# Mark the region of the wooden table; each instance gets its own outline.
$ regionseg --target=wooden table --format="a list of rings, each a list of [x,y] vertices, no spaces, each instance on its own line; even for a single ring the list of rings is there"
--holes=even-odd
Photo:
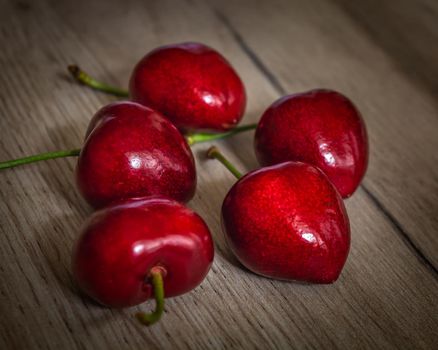
[[[162,322],[148,329],[138,324],[131,315],[153,304],[121,310],[110,310],[96,306],[77,292],[70,272],[71,247],[85,218],[92,212],[76,191],[73,176],[75,159],[59,159],[0,172],[0,349],[70,349],[301,348],[408,348],[436,349],[438,345],[438,220],[438,2],[433,0],[352,2],[345,0],[206,1],[198,0],[114,1],[0,0],[0,160],[80,146],[88,122],[96,109],[116,98],[79,86],[66,74],[66,65],[76,62],[102,80],[126,87],[132,66],[150,49],[163,44],[186,41],[201,41],[219,50],[233,63],[248,88],[249,102],[244,122],[256,122],[266,107],[281,95],[317,87],[334,88],[350,96],[362,112],[368,126],[371,148],[369,169],[361,187],[346,203],[352,226],[352,248],[346,267],[336,284],[324,286],[280,282],[260,277],[243,270],[231,256],[221,232],[219,218],[221,201],[235,180],[218,162],[204,160],[208,144],[194,145],[199,177],[198,192],[190,206],[204,217],[211,229],[217,246],[214,266],[203,284],[190,294],[169,300]],[[252,148],[252,132],[216,143],[242,172],[258,167]]]

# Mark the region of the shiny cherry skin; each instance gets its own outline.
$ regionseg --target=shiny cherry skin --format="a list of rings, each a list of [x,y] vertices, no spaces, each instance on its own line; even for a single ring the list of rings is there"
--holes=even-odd
[[[228,61],[216,51],[202,44],[190,42],[159,47],[146,55],[136,66],[130,78],[130,93],[133,100],[159,111],[167,117],[181,130],[190,130],[203,129],[215,131],[223,131],[231,129],[239,122],[243,115],[246,103],[246,95],[243,83]]]
[[[366,171],[368,160],[368,142],[366,128],[360,113],[349,99],[339,93],[329,90],[313,90],[308,92],[286,96],[278,100],[265,111],[258,125],[255,136],[255,149],[258,160],[263,165],[272,165],[287,161],[302,161],[318,167],[326,174],[336,187],[343,198],[351,196],[359,185]]]
[[[272,278],[324,284],[334,282],[339,276],[348,256],[350,244],[350,233],[349,222],[342,199],[337,191],[325,175],[317,168],[301,162],[286,162],[274,166],[262,168],[249,173],[238,181],[231,189],[224,200],[222,208],[222,223],[226,239],[231,249],[242,264],[255,273]]]
[[[196,170],[193,156],[189,147],[181,133],[165,118],[161,114],[139,104],[131,102],[117,102],[109,105],[100,110],[92,120],[86,140],[79,156],[76,171],[77,184],[82,196],[93,206],[98,208],[117,200],[134,197],[158,195],[185,202],[193,197],[196,186]]]
[[[165,297],[173,297],[190,291],[201,283],[211,267],[214,255],[214,248],[212,238],[208,228],[202,219],[194,212],[176,201],[159,198],[130,199],[104,208],[94,213],[86,223],[74,249],[72,263],[74,277],[82,291],[101,304],[112,307],[126,307],[139,304],[153,297],[153,288],[148,278],[152,268],[158,266],[163,268]]]

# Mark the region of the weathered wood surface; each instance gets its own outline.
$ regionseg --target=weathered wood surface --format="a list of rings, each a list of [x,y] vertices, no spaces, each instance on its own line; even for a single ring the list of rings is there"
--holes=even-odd
[[[70,271],[71,248],[80,226],[91,210],[76,192],[73,179],[74,159],[62,159],[1,172],[0,177],[0,348],[90,349],[277,348],[435,348],[438,341],[438,290],[437,275],[438,253],[438,121],[436,47],[438,32],[438,8],[434,1],[404,2],[393,11],[389,0],[383,2],[383,10],[356,3],[340,0],[334,1],[181,1],[12,1],[0,0],[0,159],[79,146],[88,121],[97,108],[115,99],[73,84],[65,72],[66,64],[76,62],[103,80],[125,86],[133,65],[149,49],[162,44],[192,40],[204,42],[218,49],[235,65],[247,87],[249,98],[246,121],[257,121],[264,109],[281,94],[317,87],[335,88],[349,95],[361,109],[368,126],[371,144],[370,166],[363,185],[347,203],[352,226],[352,248],[345,270],[337,283],[329,286],[314,286],[274,281],[256,276],[242,269],[230,255],[220,231],[219,214],[222,199],[235,180],[219,165],[202,157],[208,145],[195,145],[199,174],[198,194],[190,205],[204,217],[213,232],[217,249],[214,266],[204,283],[192,293],[168,301],[166,313],[161,323],[151,328],[141,327],[131,317],[140,308],[109,310],[95,305],[77,293]],[[249,170],[257,166],[252,149],[252,133],[217,143],[241,170]],[[417,29],[413,31],[399,23],[409,23]],[[391,36],[405,44],[392,43]]]

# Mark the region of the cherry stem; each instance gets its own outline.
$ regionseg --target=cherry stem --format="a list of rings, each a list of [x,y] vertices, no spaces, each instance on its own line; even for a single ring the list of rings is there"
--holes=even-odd
[[[244,125],[236,127],[229,131],[220,133],[190,133],[186,135],[186,139],[189,145],[193,145],[197,143],[206,142],[226,138],[242,132],[255,129],[257,126],[257,124],[247,124],[249,125]]]
[[[3,169],[10,168],[21,165],[35,162],[57,158],[77,156],[80,154],[80,149],[74,149],[72,150],[67,150],[51,152],[44,153],[11,160],[0,162],[0,170]]]
[[[154,296],[156,303],[156,307],[154,311],[150,313],[140,312],[136,314],[136,318],[143,324],[147,326],[151,325],[155,323],[160,320],[164,310],[164,293],[163,278],[166,274],[166,270],[160,266],[156,266],[151,269],[149,278],[150,277],[152,284],[154,292]]]
[[[216,146],[211,146],[207,152],[207,157],[211,159],[215,159],[221,162],[238,180],[242,177],[242,173],[240,173],[230,161],[226,158],[223,155]]]
[[[120,97],[129,97],[129,93],[127,90],[115,87],[105,83],[98,81],[79,68],[77,65],[69,65],[68,68],[69,71],[76,81],[93,89],[114,95]]]

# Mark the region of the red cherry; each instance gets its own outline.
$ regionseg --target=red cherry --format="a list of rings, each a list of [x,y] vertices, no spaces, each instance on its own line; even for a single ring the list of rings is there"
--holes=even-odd
[[[130,93],[133,100],[161,112],[167,117],[181,130],[204,129],[223,131],[231,129],[239,122],[243,115],[246,102],[245,90],[242,81],[226,59],[216,51],[202,44],[196,43],[184,43],[160,47],[147,54],[136,66],[131,76],[130,83]]]
[[[158,113],[137,103],[129,102],[118,102],[109,105],[100,110],[93,119],[89,129],[89,134],[80,153],[76,170],[77,183],[80,191],[85,199],[94,207],[101,207],[113,201],[126,198],[155,195],[164,196],[180,201],[188,201],[193,197],[196,185],[196,171],[192,153],[184,138],[176,128],[168,120]]]
[[[96,212],[89,218],[75,247],[72,261],[74,278],[85,293],[101,304],[112,307],[126,307],[139,304],[152,297],[154,290],[150,277],[154,269],[160,271],[163,279],[165,297],[172,297],[188,292],[200,284],[210,269],[214,254],[214,247],[210,233],[204,221],[193,211],[172,200],[156,198],[132,199],[107,207]]]
[[[227,242],[233,252],[243,265],[255,273],[272,278],[302,281],[314,283],[332,283],[338,278],[347,258],[350,245],[350,233],[349,222],[342,199],[328,178],[316,167],[300,162],[287,162],[263,168],[249,173],[240,179],[227,194],[222,207],[222,223]],[[221,160],[239,178],[239,174],[214,147],[209,152],[209,156]]]
[[[262,165],[272,165],[287,161],[302,161],[318,167],[324,172],[337,188],[342,197],[349,197],[358,187],[366,171],[368,160],[368,144],[366,128],[361,115],[349,99],[337,92],[328,90],[314,90],[307,92],[283,97],[270,106],[263,115],[258,125],[255,136],[255,147],[257,158]]]

